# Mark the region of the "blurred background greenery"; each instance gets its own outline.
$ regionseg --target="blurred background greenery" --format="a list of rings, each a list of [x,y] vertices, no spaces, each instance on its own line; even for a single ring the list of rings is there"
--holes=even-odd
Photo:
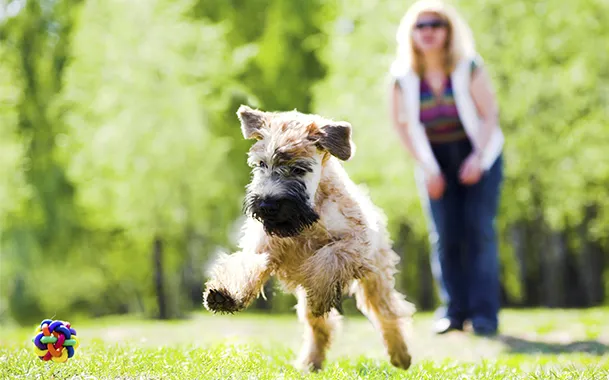
[[[65,319],[76,313],[94,316],[131,313],[162,319],[185,317],[191,310],[200,310],[206,263],[219,250],[233,250],[241,217],[241,203],[250,173],[244,161],[250,142],[242,140],[235,112],[240,103],[269,110],[315,112],[353,123],[357,154],[345,167],[354,180],[366,187],[374,201],[386,211],[396,251],[403,257],[397,286],[423,311],[438,305],[430,272],[426,226],[414,183],[412,164],[390,125],[388,109],[388,69],[395,52],[395,30],[410,2],[393,0],[3,0],[0,13],[0,322],[32,323],[54,315]],[[609,279],[609,157],[603,150],[609,146],[609,50],[609,2],[602,0],[461,0],[453,2],[470,23],[497,90],[506,140],[506,177],[498,223],[501,242],[503,303],[510,307],[584,307],[608,303]],[[257,300],[251,311],[293,312],[294,298],[283,294],[270,282],[264,299]]]

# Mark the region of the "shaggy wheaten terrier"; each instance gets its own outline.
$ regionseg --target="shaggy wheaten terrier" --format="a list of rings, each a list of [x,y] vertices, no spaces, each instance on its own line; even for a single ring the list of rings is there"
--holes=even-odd
[[[253,169],[252,179],[246,188],[244,211],[248,217],[243,227],[238,252],[220,257],[213,263],[206,286],[203,303],[207,309],[216,312],[236,312],[244,309],[261,293],[261,289],[270,276],[275,276],[287,291],[296,295],[298,316],[305,326],[304,343],[297,364],[303,368],[317,370],[321,368],[340,317],[341,297],[345,294],[355,295],[357,307],[380,332],[391,362],[396,367],[407,369],[412,363],[405,337],[415,308],[395,288],[394,276],[399,257],[392,249],[383,214],[349,178],[340,161],[350,159],[354,151],[350,123],[330,121],[318,115],[296,112],[266,112],[241,105],[237,113],[244,138],[257,140],[249,151],[248,163]]]

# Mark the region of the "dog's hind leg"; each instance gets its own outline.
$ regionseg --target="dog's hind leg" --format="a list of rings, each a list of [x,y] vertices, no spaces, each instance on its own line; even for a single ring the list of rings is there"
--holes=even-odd
[[[298,289],[297,295],[298,301],[297,308],[297,312],[299,319],[304,325],[304,332],[303,341],[300,353],[296,363],[297,368],[308,371],[317,371],[321,369],[327,353],[335,333],[340,323],[341,316],[335,309],[323,316],[316,317],[312,314],[307,305],[306,292],[302,289]]]
[[[370,321],[381,334],[392,365],[399,368],[408,369],[411,364],[411,356],[408,349],[407,336],[413,314],[415,310],[414,305],[405,300],[402,294],[394,289],[393,268],[385,263],[385,267],[380,267],[378,272],[371,273],[354,285],[354,292],[357,307]]]

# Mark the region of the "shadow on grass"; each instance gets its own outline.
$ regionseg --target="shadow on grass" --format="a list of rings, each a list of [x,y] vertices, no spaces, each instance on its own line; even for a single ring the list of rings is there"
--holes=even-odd
[[[518,337],[503,335],[498,335],[490,339],[498,341],[508,346],[509,353],[521,353],[525,354],[538,353],[556,354],[563,353],[585,353],[602,356],[601,355],[609,354],[609,346],[601,342],[592,340],[571,342],[566,344],[529,340]]]

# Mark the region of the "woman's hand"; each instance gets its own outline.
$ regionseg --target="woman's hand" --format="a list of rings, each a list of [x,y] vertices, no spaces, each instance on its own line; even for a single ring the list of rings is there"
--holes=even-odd
[[[482,176],[483,171],[481,163],[481,159],[480,155],[473,151],[465,160],[461,166],[459,174],[460,182],[466,185],[472,185],[478,182]]]
[[[442,174],[433,174],[428,176],[426,180],[426,184],[429,195],[431,199],[436,200],[442,197],[444,193],[446,187],[446,183],[444,178]]]

